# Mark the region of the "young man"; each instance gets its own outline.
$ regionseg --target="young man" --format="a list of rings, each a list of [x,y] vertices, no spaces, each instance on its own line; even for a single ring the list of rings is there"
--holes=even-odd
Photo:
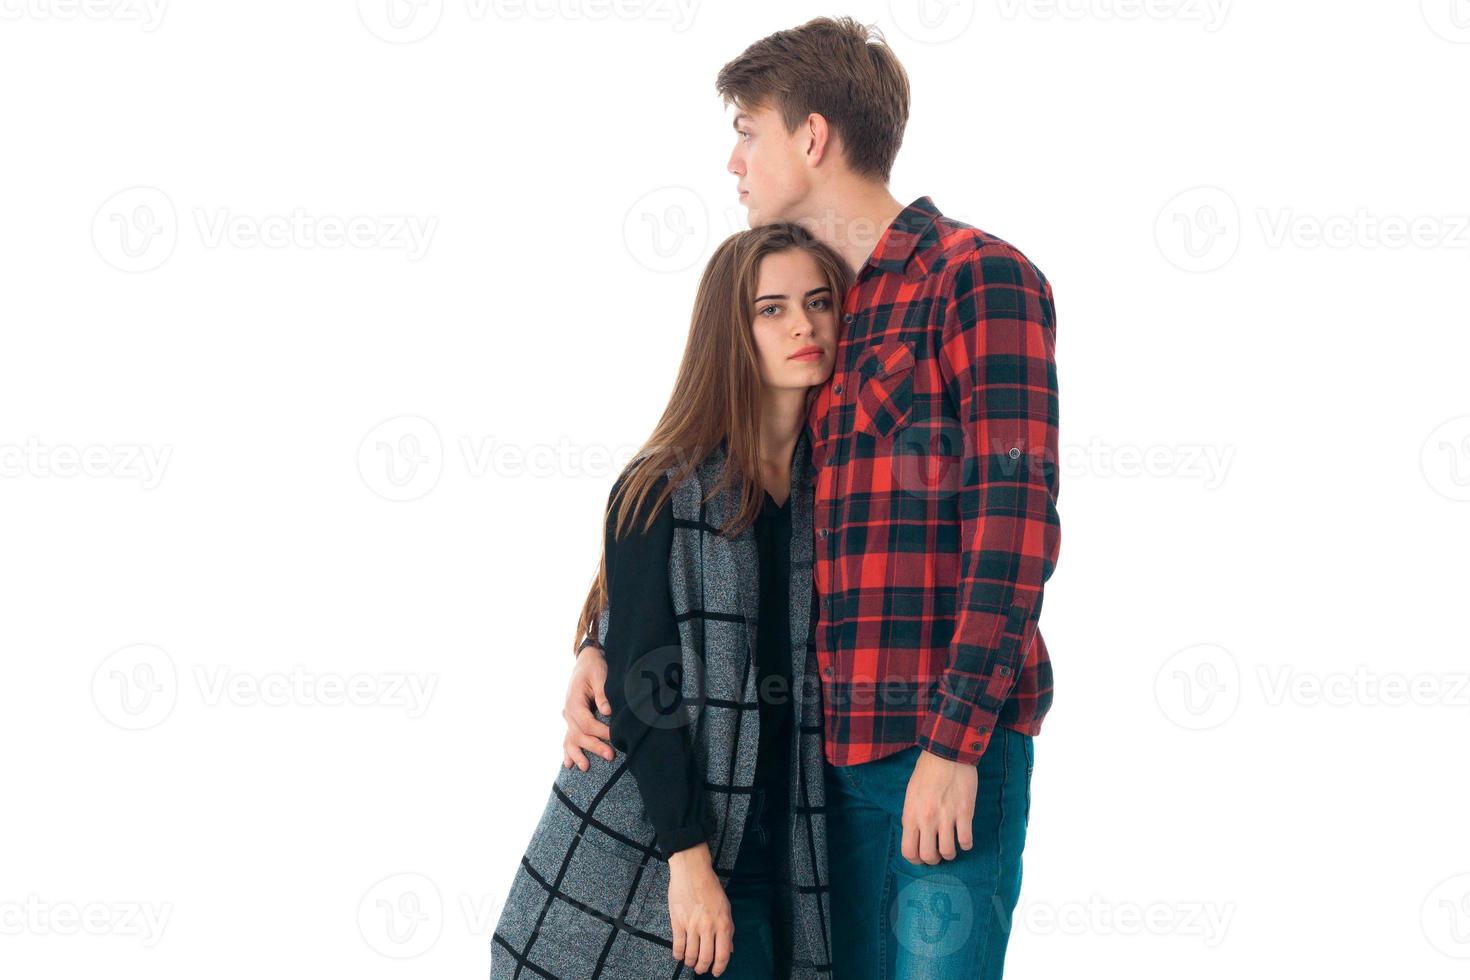
[[[1039,270],[1009,243],[940,213],[928,196],[902,207],[887,186],[909,112],[905,71],[882,39],[849,18],[821,18],[758,41],[721,70],[716,87],[735,114],[736,146],[727,164],[752,224],[798,221],[840,252],[854,270],[834,373],[813,402],[809,422],[818,472],[815,502],[816,657],[822,679],[833,972],[836,980],[876,977],[999,978],[1021,877],[1033,756],[1032,742],[1053,699],[1050,660],[1036,623],[1059,549],[1055,320],[1051,286]],[[601,654],[594,644],[581,650],[568,693],[565,765],[587,766],[583,750],[611,757],[606,726],[591,715],[589,701],[608,713]]]

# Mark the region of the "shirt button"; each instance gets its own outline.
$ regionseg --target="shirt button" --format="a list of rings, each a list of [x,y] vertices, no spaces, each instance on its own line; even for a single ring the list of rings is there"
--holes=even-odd
[[[854,314],[850,313],[846,313],[843,318],[845,323],[849,323],[853,322],[854,318]]]
[[[827,528],[823,528],[818,531],[819,537],[825,539],[829,533]]]
[[[843,389],[841,384],[834,385],[833,390],[835,394],[841,394]]]
[[[999,674],[1003,677],[1011,676],[1010,675],[1011,672],[1008,666],[1003,665],[998,668]]]
[[[1011,459],[1018,459],[1021,455],[1021,449],[1014,447],[1009,450],[1008,454]]]
[[[981,743],[977,741],[970,742],[970,749],[973,751],[979,751],[981,747]]]
[[[832,676],[832,667],[825,667],[823,671],[824,676],[828,677]]]

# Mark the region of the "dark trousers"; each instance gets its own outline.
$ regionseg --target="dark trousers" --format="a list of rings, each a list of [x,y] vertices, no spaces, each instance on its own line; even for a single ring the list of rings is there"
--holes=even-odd
[[[726,892],[735,924],[732,957],[720,980],[765,980],[788,975],[791,944],[789,932],[789,882],[783,882],[778,857],[784,837],[791,827],[786,788],[787,770],[785,758],[762,758],[758,763],[755,785],[740,849]]]

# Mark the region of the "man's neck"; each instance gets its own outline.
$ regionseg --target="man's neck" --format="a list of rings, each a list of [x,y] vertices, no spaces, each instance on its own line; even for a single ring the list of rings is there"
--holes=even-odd
[[[854,178],[837,181],[815,192],[805,205],[796,220],[816,237],[839,252],[855,274],[861,270],[881,237],[904,208],[892,195],[886,186]]]

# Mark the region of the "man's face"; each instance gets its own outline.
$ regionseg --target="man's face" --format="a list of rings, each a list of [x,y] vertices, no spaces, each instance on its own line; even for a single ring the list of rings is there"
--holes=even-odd
[[[737,110],[733,122],[736,131],[735,146],[727,164],[728,171],[736,176],[740,203],[748,209],[748,222],[752,228],[778,221],[796,220],[800,203],[809,191],[809,171],[805,164],[806,130],[799,126],[795,134],[788,134],[777,110],[769,106],[756,109]]]

